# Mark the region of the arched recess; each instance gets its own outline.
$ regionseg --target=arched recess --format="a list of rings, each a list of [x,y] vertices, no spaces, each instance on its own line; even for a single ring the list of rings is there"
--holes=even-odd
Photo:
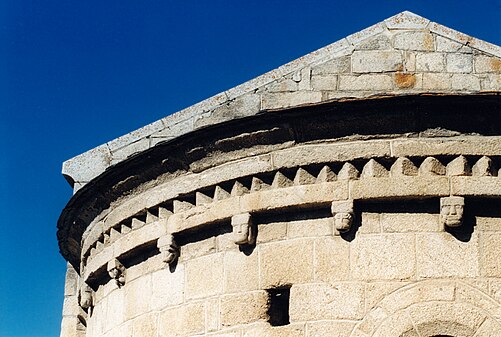
[[[444,280],[425,280],[401,288],[388,295],[372,308],[368,312],[362,321],[352,330],[351,337],[361,336],[382,337],[392,336],[407,337],[424,337],[443,336],[466,337],[501,336],[501,304],[479,289],[460,281]]]

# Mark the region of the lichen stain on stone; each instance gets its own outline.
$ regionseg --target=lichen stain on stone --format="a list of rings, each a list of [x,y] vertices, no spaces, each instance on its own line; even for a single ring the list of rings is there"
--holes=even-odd
[[[400,88],[413,88],[416,82],[416,78],[414,74],[395,73],[395,81],[396,85]]]
[[[431,34],[426,34],[424,37],[424,47],[428,50],[433,50],[434,48],[434,42],[433,35]]]
[[[501,60],[496,58],[492,58],[490,61],[490,66],[493,71],[497,72],[501,72]]]

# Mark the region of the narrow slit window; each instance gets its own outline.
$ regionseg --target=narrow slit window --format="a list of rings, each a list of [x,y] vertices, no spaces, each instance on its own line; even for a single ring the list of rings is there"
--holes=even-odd
[[[281,326],[290,324],[289,315],[290,287],[290,285],[285,287],[275,288],[267,290],[269,298],[269,305],[268,310],[269,322],[271,326]]]

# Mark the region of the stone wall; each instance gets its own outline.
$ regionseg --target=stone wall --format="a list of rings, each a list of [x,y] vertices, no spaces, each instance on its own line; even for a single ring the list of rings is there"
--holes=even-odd
[[[65,163],[64,172],[76,191],[58,221],[58,237],[62,254],[68,261],[61,337],[133,336],[223,336],[230,337],[273,336],[344,336],[419,337],[441,335],[485,337],[501,336],[501,118],[499,90],[500,49],[409,13],[403,13],[251,81],[193,107],[88,152]]]

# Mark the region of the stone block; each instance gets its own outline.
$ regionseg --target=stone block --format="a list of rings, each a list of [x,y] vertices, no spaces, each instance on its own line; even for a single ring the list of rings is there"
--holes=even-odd
[[[159,320],[159,337],[195,335],[204,333],[205,329],[205,308],[203,300],[198,302],[193,302],[177,307],[165,310],[160,313]]]
[[[328,336],[335,337],[349,337],[351,334],[351,332],[356,324],[355,322],[343,321],[321,321],[317,322],[309,322],[307,326],[308,333],[308,337],[324,337]]]
[[[361,283],[339,283],[331,285],[327,285],[322,283],[293,285],[291,290],[289,314],[292,322],[341,319],[347,319],[351,320],[360,319],[364,316],[365,302],[364,296],[365,290],[365,284]]]
[[[403,280],[412,278],[415,273],[415,250],[414,248],[415,240],[413,235],[405,234],[388,234],[376,236],[368,235],[359,237],[351,243],[350,258],[350,266],[352,278],[362,280]]]
[[[357,233],[364,234],[381,233],[382,231],[381,227],[380,214],[378,213],[372,213],[364,212],[361,214],[362,220],[362,224]]]
[[[304,323],[292,324],[284,326],[280,326],[274,327],[270,326],[269,323],[262,322],[247,327],[242,333],[242,337],[306,337],[305,328]]]
[[[397,87],[401,89],[410,89],[415,87],[419,87],[422,85],[418,83],[420,73],[417,76],[416,74],[400,73],[395,73],[394,76],[394,81]]]
[[[423,89],[432,90],[446,90],[450,88],[451,84],[451,76],[450,74],[440,73],[424,73],[423,76],[422,83]]]
[[[474,58],[474,68],[476,73],[500,73],[501,71],[501,59],[495,57],[483,55],[475,55]]]
[[[359,180],[354,180],[350,182],[350,198],[364,200],[389,198],[409,196],[444,196],[449,194],[449,181],[447,177],[433,176],[428,177],[408,177],[376,178],[367,178]]]
[[[78,275],[74,268],[68,263],[67,264],[67,269],[65,277],[64,294],[65,296],[69,296],[76,295],[77,293],[77,287]]]
[[[265,242],[281,240],[285,238],[287,234],[287,230],[288,222],[274,222],[276,223],[271,223],[263,225],[259,225],[258,228],[257,243],[265,243]]]
[[[483,77],[481,80],[481,86],[482,90],[488,90],[492,91],[501,90],[501,74],[487,74],[489,75]]]
[[[492,137],[461,137],[461,139],[443,139],[399,140],[392,141],[393,156],[423,156],[446,155],[478,155],[482,156],[499,155],[501,154],[501,137],[494,136]]]
[[[311,72],[312,76],[323,75],[336,74],[349,73],[351,66],[351,56],[343,56],[341,57],[335,58],[324,63],[312,67]]]
[[[393,233],[394,232],[436,232],[441,230],[439,223],[439,217],[435,214],[413,213],[385,213],[381,215],[381,221],[383,232]]]
[[[305,105],[319,102],[322,100],[322,96],[321,92],[311,91],[298,91],[296,92],[272,93],[263,93],[261,101],[261,106],[263,110],[274,109],[280,109],[297,106]]]
[[[355,46],[355,50],[386,50],[391,49],[391,43],[389,38],[385,35],[378,35],[371,39],[369,39],[360,43]]]
[[[388,29],[393,30],[404,29],[415,30],[419,30],[423,29],[427,27],[430,21],[427,19],[408,11],[404,11],[385,20],[384,21]]]
[[[130,316],[126,311],[125,292],[121,289],[116,289],[108,295],[104,304],[101,308],[101,316],[96,312],[96,317],[105,317],[107,318],[101,322],[103,330],[108,330],[113,327],[119,326],[123,322],[127,320]]]
[[[220,299],[217,297],[209,299],[205,303],[205,310],[206,322],[205,324],[207,332],[212,332],[220,329]]]
[[[390,145],[389,141],[365,141],[361,142],[351,142],[348,144],[314,144],[294,147],[294,148],[281,150],[272,154],[272,161],[276,167],[295,167],[305,165],[320,163],[324,163],[327,161],[348,161],[357,158],[362,158],[369,159],[375,157],[380,157],[391,156]]]
[[[260,288],[269,288],[292,284],[311,282],[313,279],[313,240],[303,239],[296,239],[280,242],[274,242],[258,246],[259,250],[260,278]]]
[[[260,111],[261,105],[260,95],[248,93],[227,102],[218,107],[215,108],[211,111],[201,114],[195,119],[194,128],[197,129],[209,125],[231,120],[241,117],[254,115]]]
[[[158,313],[149,313],[151,314],[142,315],[133,320],[130,325],[132,326],[132,332],[131,337],[149,337],[157,335],[157,329]],[[121,334],[115,335],[113,336],[125,336]],[[131,329],[128,326],[129,334]]]
[[[230,295],[225,295],[221,297],[221,325],[224,327],[232,326],[254,322],[260,320],[265,320],[269,317],[267,313],[268,307],[268,292],[260,290],[262,291],[258,291],[238,294]]]
[[[436,50],[439,52],[467,52],[471,53],[471,48],[468,47],[463,44],[441,36],[436,36],[436,43],[437,45]]]
[[[152,296],[152,292],[151,275],[146,275],[137,279],[126,283],[125,290],[125,318],[128,319],[141,315],[150,311],[150,305]]]
[[[478,236],[475,232],[468,242],[458,241],[455,237],[448,233],[419,233],[416,239],[416,259],[417,277],[421,278],[444,277],[477,277],[479,274],[479,251]]]
[[[445,59],[444,54],[440,53],[418,53],[416,56],[416,71],[429,72],[440,72],[444,70],[445,66]]]
[[[476,216],[475,226],[477,230],[484,231],[501,231],[501,220],[498,218],[492,217],[488,217]]]
[[[313,90],[336,90],[337,88],[337,76],[335,75],[316,75],[311,77],[311,85]]]
[[[447,62],[446,68],[447,72],[454,73],[471,73],[473,69],[473,56],[470,54],[450,53],[452,54],[446,54],[446,64]]]
[[[453,90],[458,90],[479,91],[480,89],[480,78],[474,75],[468,74],[453,74],[451,78],[451,86]]]
[[[265,89],[269,92],[293,92],[298,90],[298,83],[295,81],[291,79],[284,78],[274,82],[273,82],[265,86]]]
[[[186,299],[191,299],[202,298],[220,294],[223,288],[223,267],[223,257],[222,253],[216,253],[185,262],[186,279],[185,290]]]
[[[500,255],[501,251],[501,233],[497,232],[483,232],[480,237],[480,247],[482,253],[480,257],[481,272],[482,276],[487,276],[492,277],[501,278],[501,259]],[[501,226],[501,221],[498,220],[498,225]]]
[[[259,279],[258,254],[256,248],[249,256],[240,251],[227,251],[224,256],[224,277],[222,280],[224,284],[224,292],[227,293],[243,292],[259,289]]]
[[[149,148],[149,139],[147,138],[143,138],[141,139],[136,141],[116,150],[112,151],[112,161],[115,162],[119,162],[135,154],[143,151]]]
[[[211,237],[204,240],[193,242],[182,246],[181,249],[180,260],[183,261],[190,260],[202,256],[211,254],[216,252],[216,237]]]
[[[359,76],[340,75],[339,80],[339,90],[355,91],[360,90],[380,91],[387,90],[391,90],[393,87],[392,78],[390,75],[382,74],[363,74]]]
[[[399,49],[405,50],[426,51],[434,51],[434,38],[432,34],[426,32],[420,31],[408,31],[395,34],[393,41],[394,48]]]
[[[314,262],[316,260],[314,271],[315,275],[314,276],[316,281],[322,281],[331,284],[341,280],[348,280],[350,276],[350,250],[349,243],[340,237],[328,237],[330,238],[319,239],[315,240]]]
[[[103,172],[106,168],[110,166],[111,160],[111,153],[107,145],[104,144],[66,161],[63,163],[62,174],[69,177],[74,181],[83,183],[91,180]]]
[[[461,177],[451,177],[451,193],[455,195],[474,196],[499,196],[501,189],[501,177],[491,177],[487,176],[483,177]]]
[[[183,302],[184,292],[184,284],[185,278],[184,265],[178,264],[175,271],[171,272],[168,267],[164,268],[152,273],[152,286],[151,309],[157,311],[161,310],[166,307],[177,305]]]
[[[350,35],[346,38],[352,45],[356,45],[363,41],[364,41],[380,34],[385,31],[385,26],[381,23],[377,23],[358,32],[354,33]]]
[[[297,221],[292,221],[288,223],[287,234],[288,238],[305,237],[312,237],[332,235],[332,218],[322,218],[320,219],[313,219]]]
[[[409,285],[411,281],[377,281],[375,282],[371,282],[366,284],[366,309],[368,310],[378,308],[382,309],[380,304],[388,295],[393,293],[399,289]]]
[[[371,333],[370,337],[386,337],[390,336],[409,337],[420,337],[415,331],[413,324],[407,313],[403,312],[399,312],[389,317],[377,328],[375,332]]]
[[[352,57],[352,72],[357,73],[370,73],[385,72],[403,70],[403,57],[401,52],[397,51],[354,51]]]

